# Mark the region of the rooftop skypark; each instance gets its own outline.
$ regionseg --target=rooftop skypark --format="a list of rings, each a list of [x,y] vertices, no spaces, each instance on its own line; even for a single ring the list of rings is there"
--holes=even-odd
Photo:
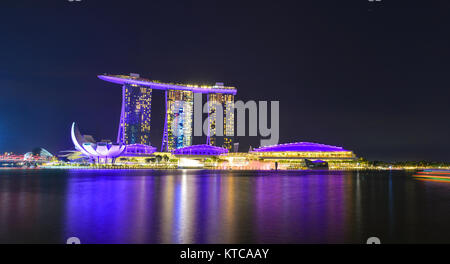
[[[166,83],[155,80],[153,80],[142,78],[137,74],[125,75],[116,75],[104,74],[97,77],[103,80],[114,83],[121,84],[133,84],[143,86],[151,87],[152,89],[169,90],[179,90],[190,91],[198,93],[216,93],[231,94],[235,95],[237,92],[236,87],[226,86],[219,82],[214,85],[183,84],[179,83]]]

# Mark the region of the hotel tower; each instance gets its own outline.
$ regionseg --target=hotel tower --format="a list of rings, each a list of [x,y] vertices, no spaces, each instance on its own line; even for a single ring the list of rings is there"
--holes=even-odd
[[[131,144],[136,144],[151,145],[150,140],[151,103],[152,93],[152,88],[140,86],[133,84],[124,84],[122,88],[123,89],[122,108],[117,142],[128,145]]]
[[[117,142],[128,145],[132,144],[151,145],[150,140],[151,104],[153,90],[163,90],[165,98],[165,115],[164,130],[162,140],[161,151],[172,151],[192,145],[193,113],[193,99],[195,93],[206,94],[208,101],[208,111],[209,129],[207,137],[207,145],[218,146],[231,150],[233,146],[234,126],[234,97],[237,92],[236,88],[223,86],[223,83],[217,83],[213,86],[207,86],[184,84],[164,83],[157,81],[141,78],[138,74],[122,75],[109,75],[105,74],[97,76],[103,80],[122,85],[122,107]],[[218,135],[217,130],[217,124],[216,120],[219,114],[223,117],[223,135]],[[221,109],[217,107],[220,103]]]

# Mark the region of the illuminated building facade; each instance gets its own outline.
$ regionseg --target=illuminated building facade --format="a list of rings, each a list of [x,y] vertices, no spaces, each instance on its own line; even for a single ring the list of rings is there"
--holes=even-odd
[[[96,163],[114,163],[115,159],[121,156],[128,156],[137,157],[142,156],[144,157],[149,156],[155,152],[156,148],[148,145],[142,144],[130,144],[128,145],[120,143],[115,144],[105,140],[100,142],[96,142],[92,136],[88,135],[82,135],[74,122],[71,129],[71,138],[76,150],[80,152],[81,155],[88,158],[92,160]],[[74,153],[69,153],[68,157]]]
[[[189,91],[171,90],[167,90],[165,95],[166,99],[166,120],[164,129],[162,150],[170,151],[192,145],[192,133],[193,101],[193,92]]]
[[[234,125],[234,97],[237,92],[236,88],[226,86],[222,83],[216,83],[214,86],[172,83],[163,83],[158,81],[141,78],[138,74],[122,75],[109,75],[105,74],[97,76],[100,79],[109,82],[119,84],[123,86],[123,95],[122,112],[120,122],[118,137],[118,143],[127,144],[139,144],[150,145],[149,132],[150,134],[150,119],[152,90],[161,90],[165,91],[166,108],[166,114],[161,151],[168,152],[175,149],[186,147],[192,145],[193,109],[193,93],[208,94],[208,100],[214,101],[207,105],[221,104],[223,108],[224,132],[223,142],[218,143],[218,137],[216,134],[216,112],[214,107],[210,108],[209,115],[212,116],[207,137],[207,144],[212,145],[221,145],[230,151],[233,147]]]
[[[279,160],[288,159],[307,159],[318,160],[316,159],[325,160],[355,160],[356,158],[355,154],[351,151],[344,149],[341,147],[334,146],[316,143],[306,142],[298,142],[294,143],[282,144],[277,145],[261,147],[253,150],[251,153],[263,159]]]
[[[114,164],[114,159],[123,153],[126,147],[125,145],[121,144],[113,144],[109,142],[95,142],[91,136],[81,134],[78,128],[74,122],[71,129],[71,138],[76,150],[81,152],[85,156],[93,160],[97,163],[107,163],[110,161]]]
[[[129,145],[130,144],[136,144],[151,145],[150,140],[151,103],[152,94],[152,90],[151,88],[134,84],[124,84],[123,88],[123,94],[122,109],[119,128],[117,143]]]
[[[212,93],[208,95],[208,104],[209,126],[209,133],[208,137],[210,145],[217,146],[221,145],[222,147],[227,149],[231,151],[233,147],[234,127],[234,95],[232,94]],[[221,118],[223,119],[223,135],[217,135],[217,116],[222,114]],[[222,109],[218,109],[218,105],[222,106]],[[221,111],[222,113],[217,112]]]

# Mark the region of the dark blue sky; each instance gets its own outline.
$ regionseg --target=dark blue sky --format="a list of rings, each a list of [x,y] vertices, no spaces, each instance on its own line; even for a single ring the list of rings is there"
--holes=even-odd
[[[364,1],[298,1],[244,2],[128,1],[112,1],[84,0],[78,4],[65,1],[16,1],[0,2],[0,151],[26,152],[37,146],[41,146],[53,152],[72,148],[69,132],[71,122],[76,121],[83,133],[94,135],[98,139],[115,139],[119,120],[121,96],[120,87],[97,79],[96,75],[104,73],[117,74],[135,72],[144,77],[164,81],[213,83],[219,80],[237,87],[239,100],[280,100],[280,142],[309,141],[342,146],[368,159],[419,160],[450,160],[449,94],[450,78],[450,5],[444,1],[383,1],[379,3]],[[153,95],[152,143],[160,146],[163,116],[163,94],[156,90]],[[258,144],[258,138],[239,138],[242,151]]]

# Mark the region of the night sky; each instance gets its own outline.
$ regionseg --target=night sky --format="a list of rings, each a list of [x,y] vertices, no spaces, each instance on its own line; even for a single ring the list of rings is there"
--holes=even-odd
[[[0,152],[24,153],[40,145],[56,155],[60,150],[74,149],[69,136],[72,121],[78,122],[82,134],[91,134],[97,139],[116,139],[121,105],[121,86],[99,80],[96,76],[103,73],[118,74],[139,73],[142,77],[169,82],[224,83],[238,87],[237,100],[280,100],[280,143],[306,141],[342,146],[369,160],[450,160],[450,73],[450,3],[446,1],[404,1],[384,0],[380,2],[356,1],[263,1],[253,2],[208,1],[202,2],[174,1],[112,1],[84,0],[72,3],[64,0],[46,1],[2,1],[0,5]],[[163,92],[154,90],[152,104],[152,118],[151,138],[153,145],[160,147],[163,124]],[[258,146],[259,138],[238,138],[241,151],[247,151],[249,146]]]

